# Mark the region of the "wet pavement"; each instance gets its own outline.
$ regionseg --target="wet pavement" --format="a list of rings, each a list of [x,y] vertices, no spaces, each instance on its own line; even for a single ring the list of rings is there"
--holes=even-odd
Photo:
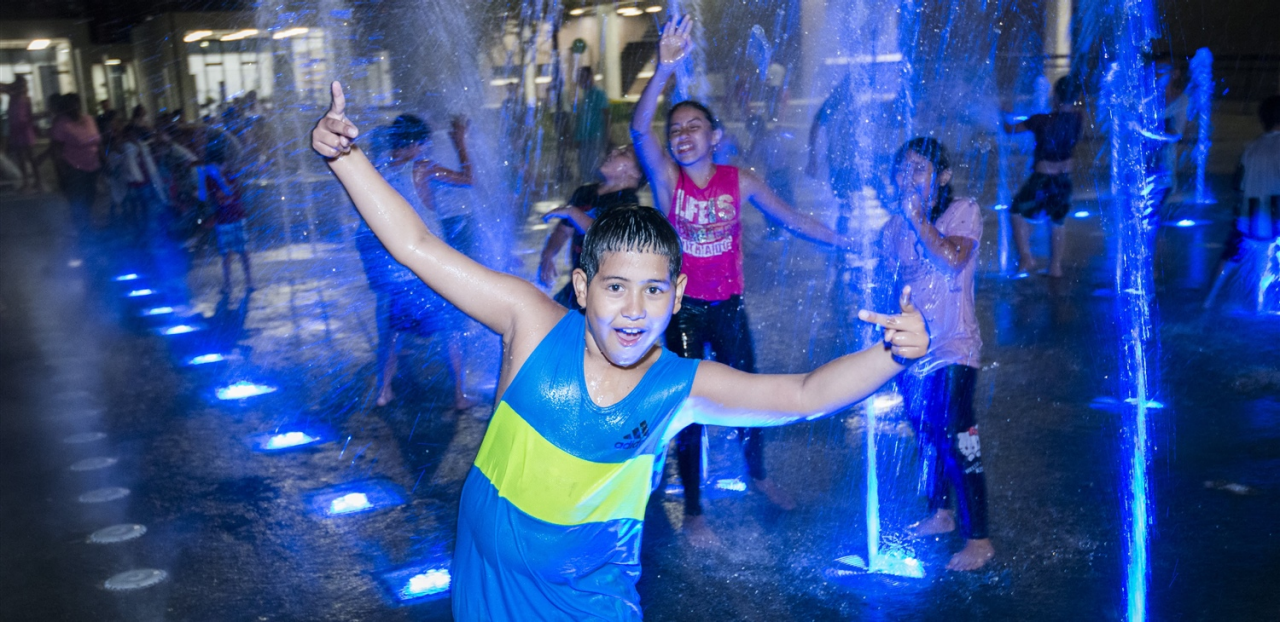
[[[61,200],[48,196],[0,199],[0,620],[449,620],[447,598],[398,599],[405,577],[448,564],[460,488],[486,426],[486,410],[451,412],[452,383],[436,340],[412,338],[406,346],[392,406],[372,404],[373,304],[352,245],[344,239],[283,240],[252,255],[259,289],[219,296],[220,268],[211,249],[132,249],[114,229],[75,232]],[[798,498],[797,510],[782,512],[754,491],[708,491],[707,519],[724,544],[708,552],[684,540],[678,485],[649,505],[640,589],[648,620],[1122,620],[1126,505],[1119,409],[1113,408],[1118,346],[1111,289],[1114,265],[1104,223],[1096,216],[1069,221],[1068,279],[1004,280],[996,275],[997,214],[988,210],[977,305],[985,344],[977,401],[997,558],[984,570],[966,575],[941,568],[959,541],[946,537],[913,544],[927,578],[828,581],[826,570],[842,554],[865,555],[864,419],[860,410],[767,432],[766,459],[772,478]],[[1253,317],[1229,306],[1206,313],[1199,308],[1227,224],[1219,212],[1204,211],[1205,227],[1162,230],[1158,265],[1161,385],[1152,468],[1154,513],[1150,607],[1152,620],[1278,620],[1280,612],[1280,317]],[[831,298],[832,255],[792,237],[768,241],[758,214],[748,216],[747,298],[762,372],[802,371],[837,354]],[[900,413],[889,412],[878,425],[883,525],[890,541],[924,512],[915,442]],[[468,392],[491,400],[497,339],[472,325],[467,338]],[[711,480],[742,478],[741,455],[727,430],[715,430],[711,439]],[[323,509],[356,491],[390,506],[329,517]],[[268,384],[274,393],[221,401],[214,390],[237,382]],[[297,431],[319,441],[289,450],[262,451],[269,435]],[[530,230],[516,246],[528,272],[545,230]],[[158,335],[177,321],[138,313],[166,306],[198,331]],[[193,366],[190,359],[210,353],[224,360]],[[155,288],[152,300],[126,295]]]

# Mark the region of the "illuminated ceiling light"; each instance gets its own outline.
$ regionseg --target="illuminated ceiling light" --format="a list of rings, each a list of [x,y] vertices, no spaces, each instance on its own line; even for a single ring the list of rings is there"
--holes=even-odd
[[[550,76],[538,76],[540,77],[535,77],[534,82],[536,84],[548,84],[552,81]]]
[[[634,7],[625,7],[617,10],[618,14],[625,17],[634,17],[643,15],[645,13],[641,9]]]
[[[212,30],[198,30],[189,32],[183,37],[183,41],[188,43],[198,41],[214,34]]]
[[[207,48],[209,46],[209,42],[207,41],[201,41],[199,45],[199,47],[203,48]]]
[[[220,41],[234,41],[239,40],[257,35],[260,31],[257,29],[244,29],[224,36],[220,38]]]
[[[296,27],[294,28],[288,29],[277,32],[272,35],[273,40],[277,40],[284,39],[303,34],[309,33],[309,28],[303,27]]]
[[[123,62],[119,59],[107,59],[104,63],[105,65],[110,66],[120,65]]]
[[[568,13],[572,16],[580,16],[586,13],[586,8],[577,8],[571,9]]]
[[[654,5],[646,8],[643,12],[650,13],[657,13],[663,11],[663,6]]]
[[[26,49],[30,51],[35,51],[47,49],[51,44],[51,40],[47,39],[35,39],[30,42]]]

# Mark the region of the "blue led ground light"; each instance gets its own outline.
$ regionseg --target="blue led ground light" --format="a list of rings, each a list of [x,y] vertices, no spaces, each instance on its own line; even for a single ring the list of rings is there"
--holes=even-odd
[[[274,392],[278,389],[273,386],[255,383],[247,381],[239,381],[229,385],[216,389],[215,393],[219,400],[241,400]]]
[[[447,596],[451,587],[450,563],[448,559],[440,559],[432,562],[415,564],[383,573],[380,577],[380,581],[388,593],[400,604],[413,604],[441,599]]]
[[[225,361],[224,355],[217,353],[209,353],[205,354],[199,355],[186,359],[185,364],[193,366],[203,365]]]
[[[370,512],[404,504],[404,496],[397,486],[388,481],[379,479],[372,479],[316,490],[307,495],[307,505],[315,515],[324,518],[337,518]]]

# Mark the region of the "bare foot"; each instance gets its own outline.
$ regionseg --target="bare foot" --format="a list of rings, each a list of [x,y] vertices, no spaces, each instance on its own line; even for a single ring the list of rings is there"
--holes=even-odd
[[[759,480],[754,479],[752,480],[754,487],[766,497],[770,502],[784,510],[790,511],[796,509],[796,502],[793,496],[787,491],[779,486],[771,480],[767,478]]]
[[[379,407],[385,406],[391,402],[394,398],[394,393],[391,386],[391,384],[388,380],[382,387],[377,398],[376,403]]]
[[[952,532],[956,527],[955,519],[949,510],[937,510],[935,514],[912,525],[907,528],[908,532],[913,537],[923,537],[937,535]]]
[[[989,562],[994,556],[994,549],[989,539],[967,539],[965,546],[951,558],[946,567],[948,570],[959,571],[973,571],[981,568]]]
[[[683,531],[690,544],[699,549],[708,549],[721,547],[722,543],[718,537],[711,529],[702,515],[688,516],[684,519],[683,527]]]

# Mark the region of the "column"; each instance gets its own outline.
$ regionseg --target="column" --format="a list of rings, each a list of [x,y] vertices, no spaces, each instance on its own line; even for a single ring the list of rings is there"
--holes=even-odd
[[[1073,0],[1049,0],[1045,6],[1044,54],[1046,58],[1044,65],[1044,75],[1051,84],[1061,77],[1070,73],[1071,37],[1071,21],[1073,10]]]

